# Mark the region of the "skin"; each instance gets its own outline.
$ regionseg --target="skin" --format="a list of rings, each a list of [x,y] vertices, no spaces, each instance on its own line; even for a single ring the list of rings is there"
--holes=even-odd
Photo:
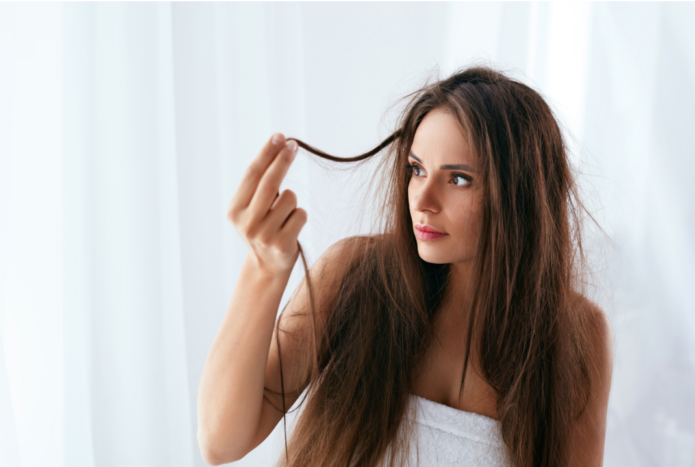
[[[307,211],[297,206],[297,197],[290,189],[279,193],[280,186],[297,153],[297,143],[278,133],[268,140],[246,170],[228,208],[227,217],[249,248],[222,323],[208,354],[198,390],[198,442],[201,454],[209,465],[220,465],[240,460],[264,441],[282,419],[283,412],[275,407],[281,407],[280,352],[281,347],[286,408],[290,409],[305,388],[311,369],[311,361],[307,358],[313,322],[311,315],[304,312],[310,307],[306,277],[282,312],[282,326],[287,332],[277,333],[275,322],[282,297],[299,254],[298,235],[307,221]],[[351,250],[352,240],[348,237],[335,243],[324,252],[309,269],[317,311],[330,309],[349,264],[349,256],[342,253]],[[325,323],[319,311],[316,324],[320,333]]]
[[[479,181],[475,158],[463,129],[455,118],[444,110],[434,109],[425,116],[416,131],[408,160],[413,167],[408,189],[409,206],[415,234],[416,224],[425,224],[448,234],[435,240],[417,240],[419,257],[428,262],[437,264],[452,263],[451,283],[434,324],[435,340],[427,351],[421,368],[418,367],[414,393],[422,397],[459,409],[497,419],[496,394],[483,378],[476,357],[472,356],[465,379],[463,392],[459,392],[463,369],[461,363],[465,356],[465,331],[469,318],[464,313],[470,296],[472,272],[481,226],[481,205],[483,193]]]
[[[283,349],[282,367],[285,376],[286,406],[291,407],[303,390],[311,369],[306,354],[309,333],[312,329],[309,315],[301,312],[309,307],[309,294],[304,280],[283,312],[283,326],[290,332],[277,335],[274,325],[279,305],[298,255],[297,238],[307,219],[307,213],[296,205],[296,196],[289,190],[278,193],[280,185],[296,154],[296,146],[292,147],[282,134],[276,134],[277,140],[269,139],[248,168],[229,205],[228,218],[249,248],[223,322],[207,357],[198,393],[198,440],[201,452],[208,465],[219,465],[239,460],[265,440],[284,415],[275,408],[281,404],[280,397],[266,392],[272,404],[264,398],[264,388],[280,392],[280,360],[276,337]],[[413,222],[427,223],[450,235],[434,242],[417,242],[421,258],[434,263],[452,263],[452,292],[446,296],[435,324],[436,345],[431,345],[415,394],[447,405],[495,418],[495,395],[477,373],[474,354],[465,381],[464,398],[459,398],[462,353],[461,330],[467,325],[466,316],[459,312],[467,297],[471,266],[480,229],[480,191],[475,182],[475,162],[469,151],[464,132],[452,117],[440,111],[430,111],[418,127],[412,149],[421,167],[411,180],[408,193]],[[612,367],[610,328],[604,314],[586,300],[588,310],[596,316],[595,365],[597,387],[572,437],[571,452],[572,465],[600,466],[602,462],[606,414]],[[329,310],[349,263],[343,252],[350,251],[351,239],[343,239],[326,250],[310,269],[318,310]],[[440,167],[445,164],[468,164],[471,170],[454,172],[470,176],[470,182],[452,176],[452,171]],[[317,324],[320,333],[324,318],[319,314]]]
[[[418,252],[423,261],[439,264],[452,263],[451,283],[434,326],[435,341],[427,353],[415,385],[415,393],[423,397],[459,409],[499,419],[496,409],[496,394],[480,375],[476,356],[472,354],[465,380],[463,393],[459,394],[465,343],[462,338],[468,319],[462,312],[470,295],[473,263],[481,227],[482,188],[478,182],[476,159],[465,133],[457,119],[445,110],[435,108],[424,117],[415,134],[408,163],[415,166],[408,188],[409,207],[414,229],[416,223],[427,224],[448,235],[435,240],[417,240]],[[570,466],[602,466],[603,460],[607,412],[613,367],[612,335],[609,322],[604,312],[595,304],[577,293],[580,306],[591,318],[593,325],[592,347],[595,351],[592,369],[595,384],[585,410],[574,426],[570,441]],[[466,169],[451,169],[444,166],[467,165]]]

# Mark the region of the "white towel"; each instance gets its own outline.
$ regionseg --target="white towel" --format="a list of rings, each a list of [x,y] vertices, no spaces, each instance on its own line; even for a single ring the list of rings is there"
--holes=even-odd
[[[411,440],[411,446],[408,465],[423,467],[467,466],[486,467],[508,467],[513,465],[505,460],[505,448],[500,429],[500,422],[485,416],[452,408],[412,394],[409,401],[408,416],[415,416],[415,439]],[[417,454],[419,450],[419,464]]]
[[[411,420],[415,415],[414,438],[410,440],[410,450],[408,454],[406,467],[448,467],[452,466],[463,467],[512,467],[512,464],[505,461],[505,449],[501,434],[499,421],[482,415],[463,411],[411,394],[406,415]],[[306,402],[288,419],[288,439],[291,435],[297,419],[302,415]],[[303,400],[305,392],[297,400]]]

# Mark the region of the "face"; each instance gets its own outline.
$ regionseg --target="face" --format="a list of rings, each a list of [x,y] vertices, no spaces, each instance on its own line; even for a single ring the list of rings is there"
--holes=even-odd
[[[437,264],[452,263],[468,263],[475,258],[481,223],[481,192],[479,171],[476,166],[474,155],[468,145],[468,140],[457,119],[444,110],[434,109],[426,114],[416,131],[408,160],[412,173],[408,188],[409,207],[417,242],[419,255],[424,261]],[[431,233],[427,230],[436,230],[443,234]]]

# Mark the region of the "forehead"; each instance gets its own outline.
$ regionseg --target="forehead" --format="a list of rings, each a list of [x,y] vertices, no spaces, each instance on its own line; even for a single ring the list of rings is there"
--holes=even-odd
[[[428,112],[421,122],[416,131],[411,149],[421,160],[445,163],[472,163],[473,159],[469,146],[469,142],[464,130],[456,118],[447,111],[440,109],[435,109]]]

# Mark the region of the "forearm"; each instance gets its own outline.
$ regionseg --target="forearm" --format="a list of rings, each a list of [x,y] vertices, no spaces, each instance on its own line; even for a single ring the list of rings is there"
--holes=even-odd
[[[284,274],[267,274],[258,266],[250,251],[245,260],[221,326],[208,354],[201,379],[198,395],[199,442],[217,457],[234,457],[251,443],[260,419],[263,400],[265,374],[273,328],[281,299],[287,285],[291,271]]]

